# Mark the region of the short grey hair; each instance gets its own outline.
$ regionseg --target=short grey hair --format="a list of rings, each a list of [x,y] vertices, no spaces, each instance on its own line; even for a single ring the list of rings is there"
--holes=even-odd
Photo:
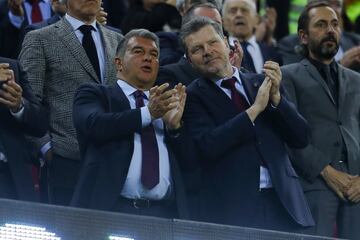
[[[181,42],[185,50],[186,54],[188,53],[188,49],[185,43],[185,39],[190,35],[199,31],[203,28],[207,26],[211,26],[221,38],[224,38],[224,35],[222,27],[220,24],[207,17],[206,17],[198,16],[200,17],[196,17],[183,25],[180,32],[180,36]]]
[[[129,40],[134,37],[139,37],[152,40],[154,41],[158,49],[160,50],[160,46],[159,39],[156,34],[153,33],[146,29],[134,29],[127,33],[122,40],[119,45],[116,52],[117,56],[122,57],[125,55],[126,50]]]

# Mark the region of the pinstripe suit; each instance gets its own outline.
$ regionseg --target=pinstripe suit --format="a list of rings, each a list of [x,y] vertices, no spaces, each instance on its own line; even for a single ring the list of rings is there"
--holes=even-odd
[[[30,84],[34,90],[35,95],[40,99],[42,104],[46,106],[49,111],[50,127],[49,134],[42,138],[35,140],[39,148],[44,144],[51,141],[54,154],[66,159],[79,160],[79,150],[72,118],[72,105],[74,93],[79,86],[84,83],[101,83],[98,78],[85,51],[77,37],[71,25],[65,18],[56,23],[45,28],[29,32],[26,36],[23,43],[23,47],[19,57],[24,69],[28,74]],[[123,36],[98,25],[104,48],[105,58],[105,65],[104,84],[112,84],[116,79],[116,71],[115,66],[112,61],[115,57],[117,47]],[[66,183],[66,187],[72,187],[77,178],[76,173],[70,182]]]

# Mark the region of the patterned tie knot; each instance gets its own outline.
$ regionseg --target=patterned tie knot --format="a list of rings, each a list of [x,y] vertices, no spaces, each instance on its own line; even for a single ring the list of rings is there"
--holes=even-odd
[[[237,78],[233,77],[222,81],[221,86],[225,88],[230,89],[230,90],[235,88],[235,84],[237,80],[235,79]]]
[[[91,34],[91,31],[95,31],[95,28],[91,25],[83,25],[79,27],[79,29],[84,35]]]

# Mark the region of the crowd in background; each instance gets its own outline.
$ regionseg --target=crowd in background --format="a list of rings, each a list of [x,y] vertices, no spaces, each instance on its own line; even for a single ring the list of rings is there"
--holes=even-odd
[[[178,218],[301,233],[357,239],[360,235],[360,144],[360,2],[350,0],[60,0],[0,0],[0,197],[168,218]]]

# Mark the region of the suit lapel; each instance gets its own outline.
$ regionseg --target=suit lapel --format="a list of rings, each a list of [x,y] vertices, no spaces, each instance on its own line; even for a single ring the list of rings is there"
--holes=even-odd
[[[232,103],[230,98],[214,83],[210,80],[204,78],[200,78],[198,82],[202,97],[203,95],[207,100],[208,101],[212,101],[214,105],[216,105],[221,109],[233,115],[237,113],[237,111],[235,107]]]
[[[111,100],[110,104],[109,109],[111,112],[120,112],[125,110],[123,109],[131,109],[130,104],[127,97],[126,97],[120,86],[116,83],[112,85],[109,90],[110,92]]]
[[[344,103],[347,90],[347,78],[345,73],[344,75],[344,68],[340,65],[338,63],[338,73],[339,91],[339,97],[338,102],[339,108],[338,106],[339,116],[342,114],[340,112],[341,110],[347,108],[342,104]]]
[[[255,100],[257,93],[258,89],[262,83],[259,78],[251,78],[251,75],[239,72],[240,78],[244,87],[247,97],[250,103],[250,105],[255,102]]]
[[[303,59],[301,62],[304,66],[305,68],[312,78],[313,78],[319,83],[330,99],[333,104],[336,105],[336,104],[330,91],[326,83],[318,71],[307,59]]]
[[[111,48],[111,43],[110,45],[109,39],[111,39],[111,36],[109,36],[107,31],[104,31],[105,28],[99,24],[97,24],[98,28],[100,32],[101,39],[103,43],[104,49],[104,56],[105,60],[104,69],[104,83],[108,84],[112,84],[116,82],[110,82],[115,80],[117,79],[111,79],[109,75],[109,70],[108,66],[112,66],[110,65],[114,64],[114,59],[110,59],[109,52],[113,51]]]
[[[100,81],[97,76],[90,61],[87,56],[85,51],[82,45],[78,39],[72,27],[68,21],[64,18],[61,20],[54,24],[58,29],[58,31],[57,31],[59,39],[61,39],[66,47],[67,47],[73,56],[82,66],[89,74],[93,79],[95,81],[100,84]]]

